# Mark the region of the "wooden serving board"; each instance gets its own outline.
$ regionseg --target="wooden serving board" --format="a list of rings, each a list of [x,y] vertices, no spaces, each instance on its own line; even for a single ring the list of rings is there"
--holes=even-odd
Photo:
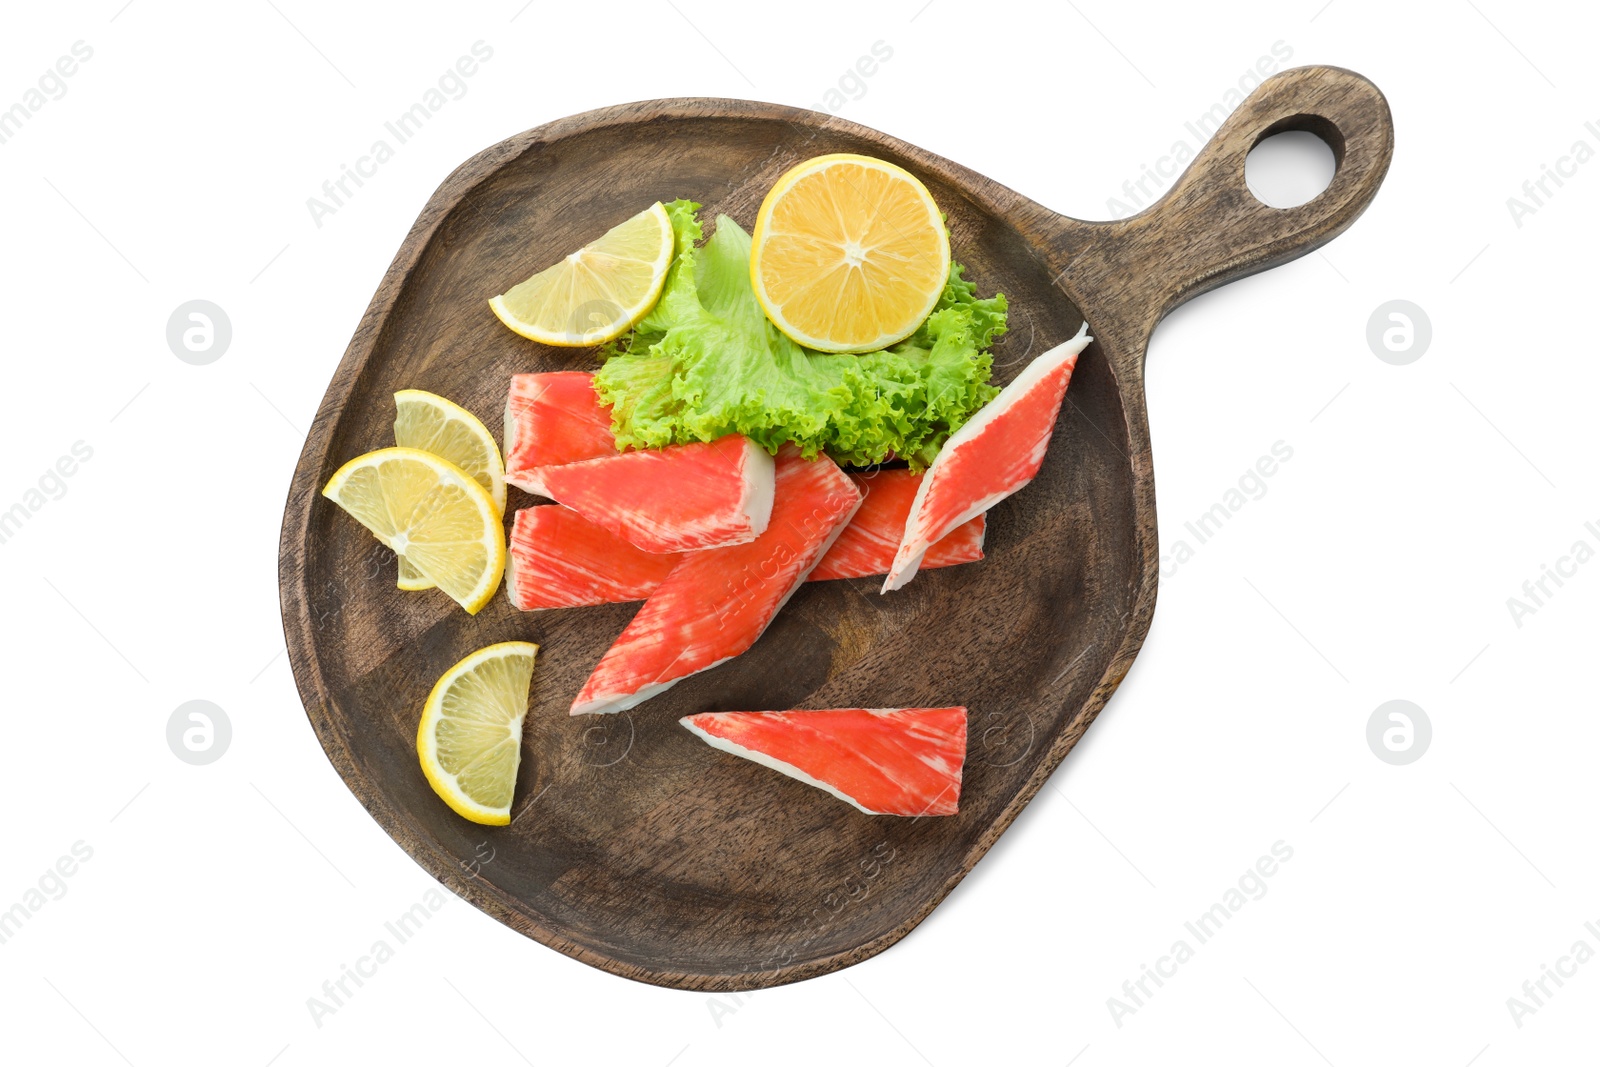
[[[293,477],[280,542],[281,604],[289,654],[307,713],[330,760],[380,825],[437,879],[510,927],[587,963],[630,978],[679,988],[742,990],[804,979],[861,961],[903,938],[974,867],[1082,735],[1131,665],[1152,618],[1158,565],[1152,468],[1143,386],[1144,351],[1156,322],[1189,296],[1314,250],[1349,226],[1374,196],[1393,153],[1389,107],[1371,82],[1336,67],[1302,67],[1270,78],[1236,110],[1160,204],[1127,221],[1085,222],[1063,217],[969,170],[882,133],[819,113],[737,100],[677,99],[610,107],[535,128],[476,155],[440,185],[402,244],[333,377]],[[1011,301],[1011,330],[995,347],[995,381],[1007,382],[1034,356],[1071,337],[1086,314],[1096,341],[1081,358],[1040,476],[990,513],[985,561],[922,573],[903,591],[880,597],[877,579],[805,584],[749,652],[621,715],[568,717],[573,694],[636,609],[633,604],[520,614],[501,596],[472,618],[441,594],[397,591],[393,556],[318,492],[334,469],[354,455],[392,443],[393,391],[413,386],[451,397],[497,428],[512,373],[594,367],[590,352],[546,348],[510,333],[485,301],[657,200],[690,197],[749,226],[774,179],[801,159],[833,151],[878,155],[917,173],[948,215],[954,253],[984,296],[1002,290]],[[707,710],[956,705],[970,707],[970,744],[958,816],[915,820],[866,816],[812,788],[713,750],[676,724],[680,715]],[[413,737],[434,679],[471,649],[513,638],[538,642],[539,657],[511,826],[485,829],[458,818],[432,793],[418,766]],[[1330,143],[1339,165],[1330,187],[1309,203],[1286,211],[1262,206],[1243,184],[1245,154],[1267,134],[1306,128]],[[507,516],[531,500],[512,488]]]

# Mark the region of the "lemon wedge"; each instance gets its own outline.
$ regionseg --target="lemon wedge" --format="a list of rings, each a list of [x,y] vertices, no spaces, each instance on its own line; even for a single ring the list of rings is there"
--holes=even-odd
[[[396,413],[394,425],[395,444],[432,453],[460,468],[488,491],[498,511],[504,512],[506,493],[503,462],[496,442],[481,422],[470,412],[445,398],[424,390],[408,389],[395,393]],[[404,557],[400,555],[398,587],[409,592],[433,588],[434,584]]]
[[[582,248],[489,301],[492,310],[508,328],[525,337],[552,346],[581,347],[601,344],[619,337],[647,314],[659,297],[675,250],[672,225],[666,209],[659,201]]]
[[[458,814],[473,822],[488,825],[508,825],[521,752],[522,723],[527,711],[530,688],[538,646],[527,642],[508,642],[491,645],[468,655],[441,676],[426,701],[418,730],[417,749],[422,771],[435,792]]]
[[[923,183],[903,169],[885,161],[861,155],[839,154],[816,157],[793,167],[778,179],[759,209],[752,238],[751,281],[756,298],[773,323],[798,344],[825,352],[866,352],[884,348],[909,336],[930,315],[946,284],[950,267],[949,241],[940,210]]]
[[[503,575],[506,554],[501,515],[487,491],[471,476],[436,455],[413,448],[392,447],[368,453],[349,461],[330,478],[322,493],[364,525],[399,556],[406,558],[422,575],[457,601],[470,614],[476,614],[492,597]]]

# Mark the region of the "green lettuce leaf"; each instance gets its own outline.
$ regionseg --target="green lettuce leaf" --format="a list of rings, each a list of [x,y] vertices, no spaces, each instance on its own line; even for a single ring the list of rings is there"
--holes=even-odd
[[[719,216],[713,236],[701,248],[696,202],[678,200],[667,206],[677,240],[676,256],[657,304],[632,333],[606,347],[595,384],[602,401],[613,406],[613,429],[622,447],[645,447],[713,440],[730,433],[746,434],[772,453],[791,440],[809,457],[824,452],[843,464],[864,466],[899,457],[919,469],[929,464],[944,441],[999,390],[988,384],[992,360],[987,348],[1006,328],[1006,300],[1002,294],[980,300],[956,263],[934,311],[912,336],[886,350],[858,355],[824,354],[798,346],[770,323],[756,300],[749,281],[750,236],[729,217]]]

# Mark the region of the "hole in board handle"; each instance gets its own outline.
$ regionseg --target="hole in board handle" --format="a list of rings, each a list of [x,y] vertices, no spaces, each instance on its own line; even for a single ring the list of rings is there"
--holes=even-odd
[[[1313,200],[1330,185],[1344,156],[1344,139],[1333,124],[1317,116],[1299,115],[1275,123],[1261,134],[1247,156],[1245,164],[1245,181],[1250,192],[1264,205],[1280,209],[1294,208]]]

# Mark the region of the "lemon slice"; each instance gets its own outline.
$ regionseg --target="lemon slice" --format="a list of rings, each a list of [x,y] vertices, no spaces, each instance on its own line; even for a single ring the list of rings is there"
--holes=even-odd
[[[440,396],[423,390],[409,389],[395,393],[396,413],[394,432],[396,445],[426,451],[450,462],[478,481],[489,493],[498,511],[504,512],[506,496],[503,462],[496,442],[481,422],[467,410]],[[408,591],[425,590],[435,586],[402,555],[399,559],[399,588]]]
[[[752,237],[751,280],[756,298],[776,326],[800,345],[827,352],[865,352],[884,348],[909,336],[930,315],[946,284],[950,266],[949,238],[939,209],[924,185],[908,171],[884,161],[860,155],[839,154],[816,157],[794,167],[780,177],[761,204]]]
[[[398,555],[407,558],[415,569],[475,615],[492,597],[504,573],[505,547],[501,516],[486,490],[458,467],[430,453],[409,448],[393,447],[367,453],[348,462],[331,477],[322,492],[365,526]]]
[[[504,642],[475,651],[446,671],[431,691],[423,711],[417,737],[417,749],[422,771],[435,792],[456,812],[472,822],[489,825],[508,825],[521,750],[522,723],[527,711],[537,645],[526,642]]]
[[[557,263],[489,301],[491,308],[507,327],[525,337],[552,346],[577,347],[596,345],[615,339],[644,317],[659,297],[674,253],[674,234],[665,206],[658,202]]]

